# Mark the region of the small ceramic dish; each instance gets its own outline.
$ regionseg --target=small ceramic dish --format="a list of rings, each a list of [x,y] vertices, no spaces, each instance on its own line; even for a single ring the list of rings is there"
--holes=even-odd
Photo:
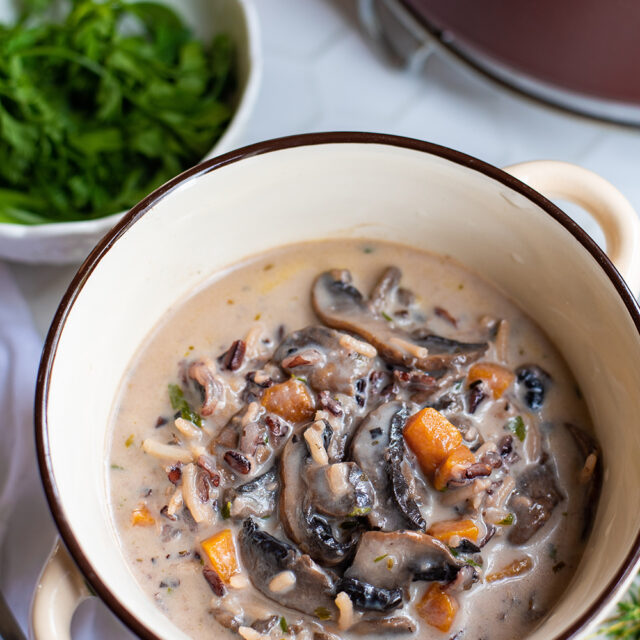
[[[234,114],[226,130],[204,159],[227,152],[235,147],[253,109],[257,95],[261,75],[260,42],[258,22],[251,0],[182,0],[164,0],[179,12],[193,29],[197,36],[206,41],[219,32],[229,33],[236,46],[236,68],[238,87],[234,102]],[[81,262],[104,234],[116,224],[125,213],[123,212],[92,220],[32,225],[0,223],[0,258],[24,263],[47,264],[65,264]]]
[[[138,585],[120,547],[109,507],[107,443],[114,399],[136,350],[167,311],[215,273],[258,252],[287,244],[323,238],[384,239],[451,256],[485,277],[523,308],[558,346],[581,387],[603,450],[604,478],[601,497],[587,549],[569,587],[527,640],[586,639],[614,601],[622,596],[636,573],[640,557],[640,432],[637,425],[640,408],[640,309],[631,292],[640,286],[640,224],[630,205],[614,187],[593,173],[565,163],[535,162],[502,170],[455,151],[421,141],[374,134],[333,133],[301,136],[264,142],[203,163],[161,187],[129,212],[90,254],[67,291],[47,337],[38,379],[35,418],[39,464],[47,496],[65,547],[59,544],[41,576],[31,613],[35,639],[67,637],[73,609],[89,592],[84,580],[135,633],[148,640],[187,640]],[[579,202],[592,213],[604,230],[610,254],[627,281],[590,237],[554,204],[524,182],[548,194]],[[188,247],[188,251],[157,251],[166,245]],[[117,301],[105,291],[118,291]]]

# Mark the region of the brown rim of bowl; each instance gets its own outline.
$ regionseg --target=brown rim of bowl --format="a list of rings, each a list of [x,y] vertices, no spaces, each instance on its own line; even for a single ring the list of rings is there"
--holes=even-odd
[[[284,149],[315,145],[347,143],[384,145],[409,149],[434,155],[479,172],[519,193],[536,204],[572,234],[604,270],[623,301],[640,334],[640,308],[625,282],[607,256],[581,227],[549,200],[511,175],[487,163],[452,149],[420,140],[384,134],[352,132],[327,132],[290,136],[266,141],[242,148],[204,162],[186,171],[157,189],[129,211],[123,218],[96,246],[81,266],[63,297],[46,338],[38,374],[35,401],[35,434],[39,468],[49,506],[62,539],[89,584],[119,619],[123,621],[134,633],[147,640],[161,640],[150,629],[142,624],[118,599],[96,573],[77,540],[65,516],[52,468],[48,440],[47,409],[50,378],[61,333],[75,301],[97,264],[124,233],[156,203],[184,182],[246,158]],[[569,640],[589,624],[613,596],[618,587],[629,577],[640,557],[640,530],[631,549],[615,576],[601,592],[588,610],[572,625],[553,640]]]

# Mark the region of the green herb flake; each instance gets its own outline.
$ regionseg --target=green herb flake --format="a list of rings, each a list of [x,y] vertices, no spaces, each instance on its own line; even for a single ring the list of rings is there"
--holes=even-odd
[[[371,512],[371,507],[355,507],[349,514],[350,517],[359,517],[364,516]]]
[[[384,319],[388,322],[393,322],[393,318],[386,313],[384,312],[381,313],[381,314]]]
[[[283,615],[280,619],[279,623],[280,629],[281,627],[282,632],[288,634],[289,632],[289,627],[286,620],[284,616]]]
[[[510,513],[504,518],[497,523],[500,525],[506,525],[504,526],[512,525],[514,521],[514,517],[512,513]]]
[[[388,557],[388,554],[384,554],[384,555],[379,556],[374,559],[374,562],[377,563]]]
[[[231,516],[231,508],[232,504],[231,501],[226,501],[222,506],[220,510],[221,516],[225,520],[230,518]]]
[[[124,470],[124,467],[123,467],[115,463],[110,465],[110,468],[114,470]]]
[[[168,388],[169,397],[171,405],[174,411],[179,411],[182,418],[191,422],[201,428],[202,426],[202,418],[194,411],[185,398],[182,389],[177,385],[169,383]]]
[[[134,434],[131,434],[125,441],[125,447],[127,448],[131,447],[134,442]]]
[[[303,377],[296,376],[292,376],[294,379],[306,385],[308,384],[307,379]]]
[[[522,442],[524,442],[526,435],[526,427],[524,422],[521,416],[515,416],[517,417],[510,418],[506,424],[505,428],[515,434],[518,439]]]
[[[459,556],[459,552],[454,548],[453,547],[449,547],[449,549],[451,553],[454,557],[458,557]]]
[[[460,380],[456,382],[453,387],[454,391],[458,392],[462,390],[463,384],[463,380]]]
[[[366,254],[370,254],[374,252],[376,250],[372,247],[370,246],[366,246],[362,248],[362,252]]]
[[[318,619],[323,620],[328,620],[331,618],[331,614],[329,610],[327,608],[323,607],[319,607],[315,609],[314,614]]]
[[[556,562],[557,558],[557,555],[558,551],[556,546],[552,543],[548,545],[548,550],[549,556],[552,560],[552,561]]]
[[[482,564],[475,561],[473,559],[467,558],[468,559],[465,559],[466,564],[467,564],[474,567],[482,567]]]

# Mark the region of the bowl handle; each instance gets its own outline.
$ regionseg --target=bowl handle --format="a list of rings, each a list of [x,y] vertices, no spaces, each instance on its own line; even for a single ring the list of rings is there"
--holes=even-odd
[[[39,578],[31,606],[31,637],[35,640],[71,640],[70,626],[73,615],[80,603],[92,595],[90,590],[63,543],[58,539],[53,548]]]
[[[567,200],[580,206],[592,216],[601,228],[605,237],[607,254],[634,293],[640,292],[640,221],[632,206],[616,187],[599,175],[582,167],[567,162],[542,160],[521,163],[505,167],[504,170],[549,198],[557,198]]]

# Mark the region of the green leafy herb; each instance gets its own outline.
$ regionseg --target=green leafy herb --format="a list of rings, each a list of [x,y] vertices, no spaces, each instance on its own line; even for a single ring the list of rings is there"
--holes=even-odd
[[[202,427],[202,419],[191,407],[184,397],[184,394],[181,388],[177,385],[173,384],[169,384],[168,387],[169,396],[172,408],[176,411],[180,411],[181,417],[186,420],[190,421],[199,427]]]
[[[317,607],[314,612],[315,616],[321,620],[327,620],[331,618],[331,614],[329,610],[327,608],[323,607]]]
[[[127,209],[158,186],[201,159],[223,132],[231,116],[230,102],[234,89],[232,41],[221,34],[206,44],[197,40],[172,8],[153,1],[127,2],[120,0],[77,0],[67,3],[44,0],[23,0],[17,23],[0,25],[0,222],[31,224],[96,218]],[[52,8],[65,8],[60,21],[51,20]]]
[[[451,553],[454,557],[458,557],[459,556],[459,552],[454,548],[453,547],[449,547],[449,549]]]
[[[514,521],[514,517],[512,513],[509,513],[507,516],[498,522],[499,525],[512,525]]]
[[[374,252],[374,248],[370,246],[366,246],[362,248],[363,253],[368,254],[370,254]]]
[[[220,509],[221,517],[226,520],[230,518],[231,516],[231,507],[232,505],[230,501],[224,502]]]
[[[124,470],[124,467],[123,467],[115,463],[110,465],[110,468],[116,470]]]
[[[283,633],[289,633],[289,628],[286,619],[283,617],[281,617],[279,623],[281,629]]]
[[[465,560],[466,564],[467,564],[474,567],[482,567],[482,564],[479,563],[470,558],[466,558]]]
[[[374,562],[377,563],[388,557],[388,554],[384,554],[384,555],[379,556],[374,559]]]
[[[357,517],[364,516],[371,512],[371,507],[355,507],[349,514],[350,517]]]
[[[640,640],[640,584],[637,579],[629,591],[626,598],[622,602],[618,603],[616,615],[605,621],[600,630],[601,637],[622,638],[629,640]]]
[[[556,546],[552,543],[548,545],[548,547],[549,557],[555,562],[557,559],[557,553],[558,551]]]
[[[507,423],[505,428],[510,431],[514,433],[518,439],[522,442],[524,442],[526,435],[526,427],[524,422],[521,416],[515,416],[517,417],[510,418]]]
[[[393,322],[393,321],[392,317],[387,314],[388,313],[382,312],[381,314],[384,319],[389,322]]]
[[[462,390],[463,384],[463,380],[458,380],[454,385],[454,391],[458,392]]]

